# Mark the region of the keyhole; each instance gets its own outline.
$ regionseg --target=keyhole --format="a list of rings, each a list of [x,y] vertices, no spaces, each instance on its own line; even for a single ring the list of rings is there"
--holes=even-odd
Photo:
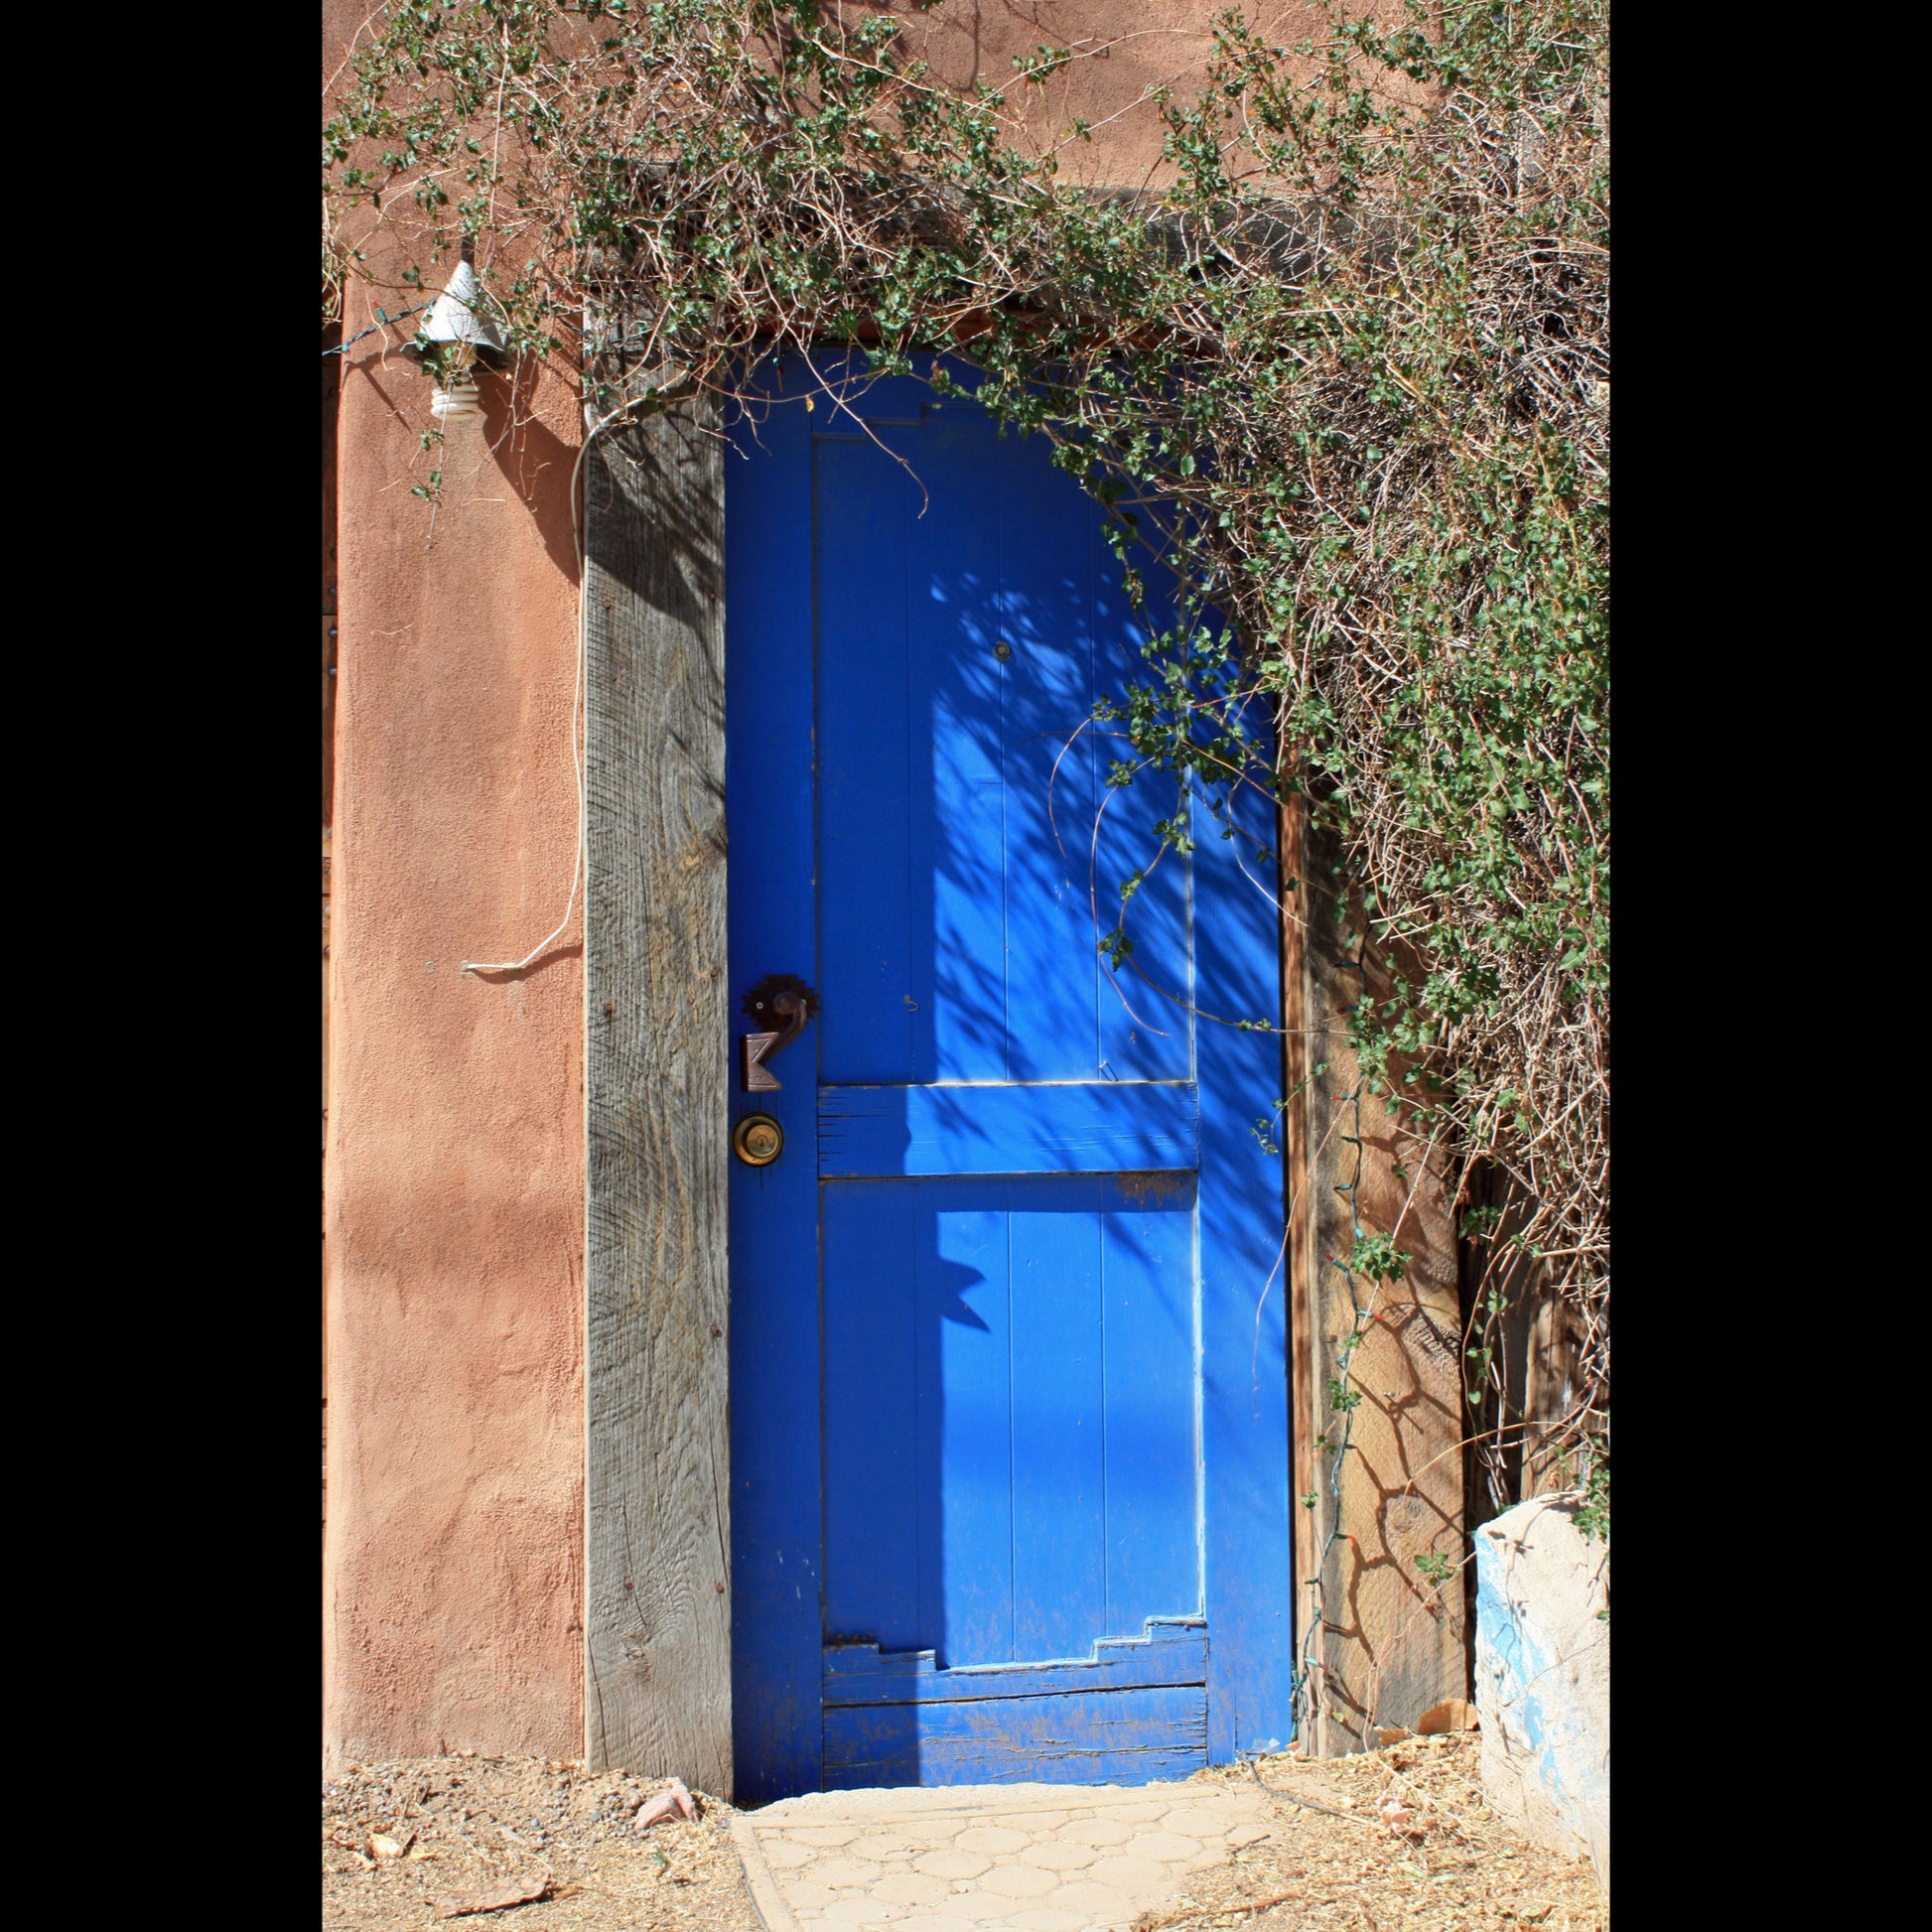
[[[994,653],[998,659],[1004,662],[1012,657],[1012,648],[1009,642],[1003,638],[996,642]]]

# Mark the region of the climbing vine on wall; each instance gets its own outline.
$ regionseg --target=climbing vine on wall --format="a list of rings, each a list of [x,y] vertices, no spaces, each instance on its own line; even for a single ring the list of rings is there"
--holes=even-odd
[[[1181,581],[1180,622],[1150,634],[1144,671],[1095,720],[1119,739],[1118,783],[1152,776],[1222,803],[1237,782],[1300,798],[1341,859],[1333,877],[1288,882],[1300,916],[1356,920],[1413,966],[1348,1020],[1365,1083],[1457,1174],[1480,1267],[1467,1357],[1472,1429],[1502,1433],[1504,1286],[1531,1268],[1577,1322],[1574,1392],[1550,1439],[1586,1464],[1605,1527],[1608,1367],[1608,72],[1606,0],[1413,0],[1364,18],[1319,0],[1320,32],[1289,49],[1226,14],[1196,91],[1156,97],[1168,161],[1157,191],[1094,195],[1064,179],[1065,160],[1093,131],[1078,121],[1039,132],[1078,49],[1039,47],[1001,88],[941,86],[884,9],[796,0],[396,0],[368,22],[325,100],[324,272],[333,301],[355,281],[387,317],[416,312],[472,236],[486,301],[514,355],[563,369],[602,421],[733,388],[750,360],[841,341],[863,347],[873,377],[915,371],[948,388],[934,350],[975,365],[973,393],[1007,425],[1050,437],[1057,461],[1105,502],[1131,588],[1151,547]],[[1117,971],[1133,969],[1133,875],[1100,944]]]

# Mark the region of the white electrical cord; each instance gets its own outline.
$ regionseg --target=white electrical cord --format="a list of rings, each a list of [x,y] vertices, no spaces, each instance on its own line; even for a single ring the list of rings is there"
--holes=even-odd
[[[578,807],[577,841],[569,898],[561,922],[519,962],[460,962],[460,973],[520,972],[529,966],[566,930],[573,914],[576,895],[583,871],[586,822],[586,793],[584,761],[579,750],[578,717],[582,699],[587,650],[588,617],[587,555],[582,525],[577,512],[577,487],[584,461],[597,437],[623,418],[643,397],[624,403],[593,426],[583,440],[572,472],[569,498],[573,522],[574,545],[579,567],[579,629],[576,674],[571,720],[573,766],[577,781]]]
[[[571,719],[573,766],[577,782],[578,805],[577,838],[570,893],[564,915],[558,925],[519,962],[460,962],[461,973],[495,972],[521,972],[542,954],[567,928],[573,915],[576,894],[582,873],[585,833],[585,787],[583,762],[579,748],[578,715],[582,696],[587,634],[587,603],[582,562],[580,557],[580,615],[576,674]]]

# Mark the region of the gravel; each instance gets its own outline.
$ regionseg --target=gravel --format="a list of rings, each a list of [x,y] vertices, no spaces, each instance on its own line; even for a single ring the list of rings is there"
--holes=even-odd
[[[642,1802],[670,1784],[537,1756],[486,1757],[459,1754],[351,1766],[323,1784],[323,1925],[371,1932],[429,1926],[436,1901],[550,1876],[549,1894],[540,1900],[455,1922],[484,1932],[496,1925],[519,1932],[646,1932],[700,1926],[722,1932],[759,1932],[729,1832],[730,1804],[695,1791],[699,1820],[667,1819],[636,1837],[630,1821]]]

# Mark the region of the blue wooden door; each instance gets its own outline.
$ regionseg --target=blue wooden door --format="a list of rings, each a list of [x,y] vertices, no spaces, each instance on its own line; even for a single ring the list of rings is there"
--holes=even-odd
[[[1116,922],[1121,878],[1154,858],[1175,796],[1153,775],[1109,787],[1122,743],[1081,725],[1134,671],[1147,621],[1130,611],[1096,506],[1032,441],[1001,437],[978,406],[899,380],[838,405],[792,364],[750,403],[727,462],[728,787],[733,997],[769,972],[796,973],[819,991],[819,1017],[771,1066],[781,1089],[733,1099],[777,1118],[786,1140],[777,1162],[731,1175],[734,1745],[741,1803],[816,1788],[1003,1780],[1142,1781],[1287,1742],[1291,1727],[1292,1637],[1281,1163],[1255,1131],[1280,1092],[1279,1041],[1218,1022],[1280,1016],[1271,809],[1252,789],[1235,798],[1235,839],[1196,805],[1193,854],[1163,853],[1131,902],[1134,972],[1108,973],[1094,939]]]

